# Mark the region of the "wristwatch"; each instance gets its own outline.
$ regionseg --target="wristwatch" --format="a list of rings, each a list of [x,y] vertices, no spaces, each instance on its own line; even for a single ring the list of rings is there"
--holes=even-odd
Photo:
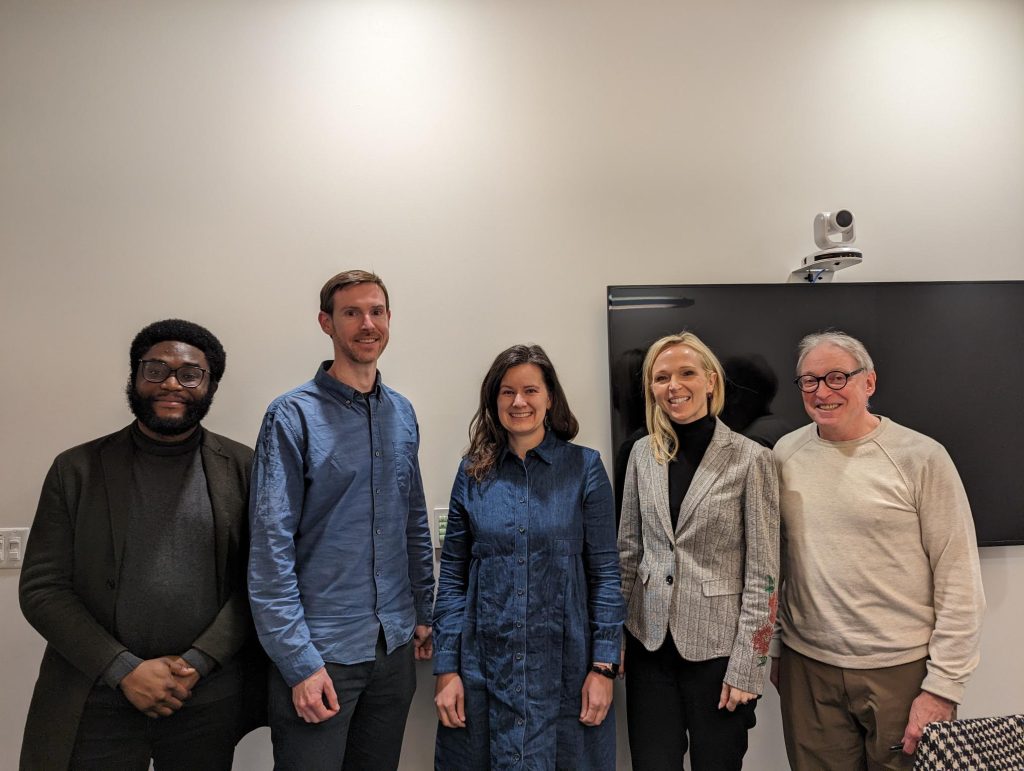
[[[603,664],[592,664],[591,671],[602,675],[610,679],[614,679],[618,676],[619,667],[618,663],[605,663]]]

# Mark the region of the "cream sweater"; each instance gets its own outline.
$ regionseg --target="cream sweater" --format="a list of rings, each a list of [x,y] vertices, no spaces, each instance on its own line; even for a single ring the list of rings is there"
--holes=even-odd
[[[787,435],[774,448],[779,471],[782,524],[782,585],[778,628],[771,655],[778,655],[780,641],[797,652],[830,665],[855,669],[887,667],[929,657],[922,689],[960,703],[967,680],[979,661],[980,626],[985,607],[973,520],[964,488],[948,453],[938,442],[883,417],[877,429],[856,441],[832,442],[819,439],[814,423]]]

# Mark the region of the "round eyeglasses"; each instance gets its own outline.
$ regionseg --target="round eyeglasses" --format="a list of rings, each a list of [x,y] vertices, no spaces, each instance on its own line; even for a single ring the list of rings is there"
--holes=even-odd
[[[144,380],[151,383],[162,383],[173,374],[181,386],[192,389],[200,386],[204,379],[207,371],[197,366],[187,365],[173,369],[163,361],[155,360],[141,360],[140,365],[140,372]]]
[[[831,371],[820,377],[809,375],[801,375],[794,379],[794,384],[798,386],[801,391],[809,393],[816,391],[819,387],[819,383],[824,382],[827,387],[836,391],[843,389],[847,384],[850,377],[866,370],[862,367],[850,372]]]

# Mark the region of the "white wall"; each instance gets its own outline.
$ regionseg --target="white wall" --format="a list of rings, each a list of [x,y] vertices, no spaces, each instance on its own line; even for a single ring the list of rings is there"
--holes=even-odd
[[[331,350],[315,324],[316,294],[324,278],[345,267],[370,266],[388,281],[394,304],[392,340],[381,371],[417,405],[423,435],[422,462],[429,504],[444,506],[483,372],[495,353],[513,342],[541,342],[557,365],[582,426],[580,440],[610,457],[604,293],[607,284],[780,282],[812,247],[811,222],[816,211],[843,206],[855,211],[866,262],[838,280],[1024,279],[1019,227],[1024,201],[1024,4],[1000,0],[780,2],[464,1],[267,2],[232,0],[66,3],[50,0],[0,0],[0,523],[4,527],[29,525],[45,470],[55,453],[129,422],[122,392],[130,336],[150,320],[176,314],[210,326],[230,351],[228,371],[207,424],[213,429],[251,443],[269,399],[306,378]],[[961,713],[966,716],[1024,711],[1020,587],[1024,585],[1024,546],[982,550],[989,605],[982,658]],[[1,660],[0,769],[13,768],[42,642],[19,616],[14,572],[0,573]],[[430,768],[433,733],[430,671],[424,667],[405,745],[403,769]],[[784,767],[776,698],[767,695],[752,740],[750,768]],[[969,351],[952,351],[935,376],[955,407],[986,408],[970,376]],[[266,733],[249,737],[238,754],[241,769],[270,767]]]

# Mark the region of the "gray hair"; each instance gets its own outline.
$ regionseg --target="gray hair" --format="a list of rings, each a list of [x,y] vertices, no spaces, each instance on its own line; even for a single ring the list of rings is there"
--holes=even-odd
[[[844,351],[854,358],[859,368],[863,368],[867,372],[874,372],[874,364],[863,343],[859,340],[844,332],[837,330],[826,330],[807,335],[800,342],[798,348],[798,358],[796,374],[799,375],[805,358],[812,350],[822,345],[832,345]]]

